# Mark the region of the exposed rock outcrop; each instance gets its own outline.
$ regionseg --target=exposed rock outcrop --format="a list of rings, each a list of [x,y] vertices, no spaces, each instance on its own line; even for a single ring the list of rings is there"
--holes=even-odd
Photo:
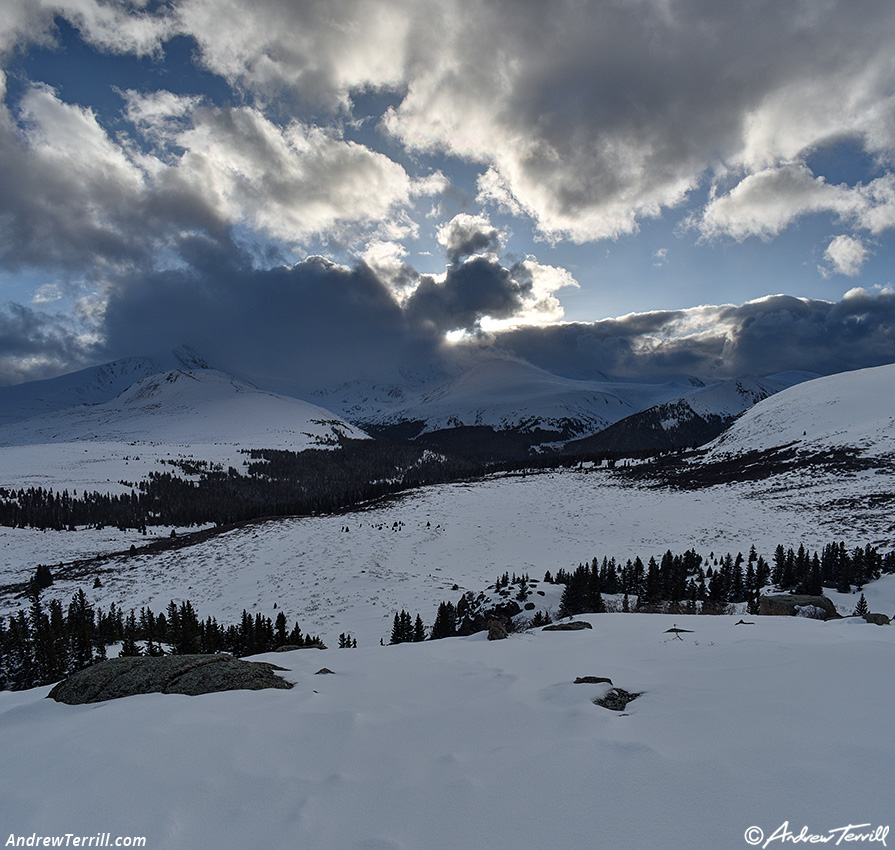
[[[811,595],[784,594],[780,595],[764,595],[760,597],[760,615],[781,616],[796,616],[797,608],[812,606],[823,610],[827,619],[836,618],[840,616],[831,600],[823,595]]]
[[[249,662],[224,654],[212,655],[171,655],[159,657],[122,657],[109,659],[72,674],[55,686],[47,696],[57,701],[72,705],[92,703],[140,694],[155,693],[194,695],[241,689],[259,690],[267,688],[290,689],[293,685],[273,672],[284,669],[265,662]]]
[[[548,625],[543,627],[542,631],[572,631],[586,629],[592,629],[592,625],[585,621],[572,621]]]

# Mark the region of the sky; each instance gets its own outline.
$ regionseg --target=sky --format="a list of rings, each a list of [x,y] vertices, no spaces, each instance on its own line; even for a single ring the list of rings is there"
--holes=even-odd
[[[895,9],[889,0],[756,0],[728,5],[706,0],[616,0],[609,2],[498,0],[256,0],[0,0],[0,385],[47,377],[113,359],[190,344],[212,362],[280,389],[302,390],[359,378],[386,381],[440,370],[496,350],[571,377],[606,375],[634,378],[689,374],[707,378],[797,370],[829,373],[895,361],[895,57]]]

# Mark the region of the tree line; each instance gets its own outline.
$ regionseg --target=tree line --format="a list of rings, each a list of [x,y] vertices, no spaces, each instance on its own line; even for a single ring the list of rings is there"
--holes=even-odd
[[[762,590],[772,585],[782,592],[820,596],[827,587],[846,594],[887,573],[895,573],[895,551],[884,554],[870,544],[849,550],[842,542],[826,544],[821,551],[811,553],[801,544],[797,550],[777,545],[770,564],[752,546],[748,554],[716,556],[712,552],[707,560],[692,549],[676,555],[669,550],[660,558],[650,557],[645,565],[640,556],[622,563],[613,558],[595,558],[570,571],[545,572],[543,582],[564,585],[556,615],[562,618],[587,613],[601,613],[607,610],[603,596],[622,596],[621,612],[657,612],[673,607],[682,612],[725,614],[730,603],[747,603],[750,614],[757,614]],[[493,594],[465,592],[457,602],[441,601],[433,624],[427,629],[418,613],[415,619],[405,610],[395,615],[390,644],[467,635],[487,629],[493,619],[513,631],[513,616],[521,613],[534,585],[527,575],[502,574],[490,588],[502,599],[495,603]],[[523,627],[537,627],[551,623],[550,612],[537,611]]]
[[[305,515],[332,512],[413,487],[457,480],[481,473],[479,465],[417,446],[393,444],[378,440],[342,440],[338,447],[297,452],[270,449],[248,450],[245,471],[187,460],[170,462],[185,474],[153,471],[145,481],[124,484],[131,487],[130,493],[118,494],[53,490],[40,487],[12,489],[0,488],[0,525],[55,530],[107,526],[144,531],[152,525],[190,526],[208,524],[224,525],[267,516]]]
[[[170,602],[165,612],[155,613],[144,607],[138,614],[133,610],[126,614],[113,603],[107,611],[93,607],[81,588],[76,592],[66,609],[57,598],[44,605],[37,590],[32,586],[29,609],[0,620],[0,690],[20,690],[53,683],[107,657],[107,646],[121,642],[120,655],[206,654],[227,652],[239,657],[273,651],[283,646],[326,648],[319,636],[303,635],[297,623],[288,630],[286,616],[281,610],[273,620],[258,613],[253,616],[244,610],[238,624],[219,624],[215,617],[200,618],[189,600],[180,603]]]

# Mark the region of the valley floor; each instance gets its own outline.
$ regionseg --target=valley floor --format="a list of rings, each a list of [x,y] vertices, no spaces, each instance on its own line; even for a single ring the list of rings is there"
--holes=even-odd
[[[66,605],[79,586],[96,606],[163,610],[170,600],[190,600],[201,617],[214,616],[221,622],[237,622],[243,609],[274,618],[280,609],[306,633],[320,634],[328,645],[335,645],[340,633],[349,631],[362,647],[388,640],[394,613],[403,608],[432,623],[439,601],[456,601],[465,590],[480,591],[505,572],[539,578],[596,557],[643,558],[693,548],[705,557],[748,551],[751,544],[769,560],[777,544],[815,549],[835,540],[851,546],[872,544],[888,551],[893,543],[893,517],[874,502],[889,493],[889,477],[867,472],[805,475],[794,472],[756,482],[720,485],[698,490],[678,490],[632,482],[604,469],[491,477],[485,481],[425,488],[347,514],[257,522],[212,537],[199,545],[163,552],[114,558],[77,578],[59,580],[45,592],[45,601],[56,596]],[[57,564],[97,552],[121,551],[147,542],[140,534],[89,530],[57,533],[1,528],[0,586],[28,580],[38,563]],[[2,616],[27,603],[8,592],[0,601]],[[169,529],[155,530],[155,539],[164,539]],[[841,606],[850,611],[855,602],[846,597]],[[895,612],[876,606],[868,588],[871,609]],[[91,587],[97,575],[103,587]]]

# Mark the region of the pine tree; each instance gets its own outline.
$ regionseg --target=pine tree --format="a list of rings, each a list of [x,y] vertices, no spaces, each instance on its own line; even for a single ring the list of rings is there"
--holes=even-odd
[[[417,642],[424,641],[426,638],[425,628],[422,620],[419,614],[417,614],[413,630],[412,641]]]
[[[437,611],[436,617],[431,630],[429,638],[433,640],[444,638],[456,635],[457,622],[456,619],[456,610],[453,603],[442,601]]]
[[[854,609],[853,616],[860,616],[862,617],[869,613],[869,608],[863,592],[861,595]]]
[[[123,656],[138,656],[142,655],[142,650],[136,641],[137,632],[136,617],[132,609],[125,622],[124,633],[120,655]]]

